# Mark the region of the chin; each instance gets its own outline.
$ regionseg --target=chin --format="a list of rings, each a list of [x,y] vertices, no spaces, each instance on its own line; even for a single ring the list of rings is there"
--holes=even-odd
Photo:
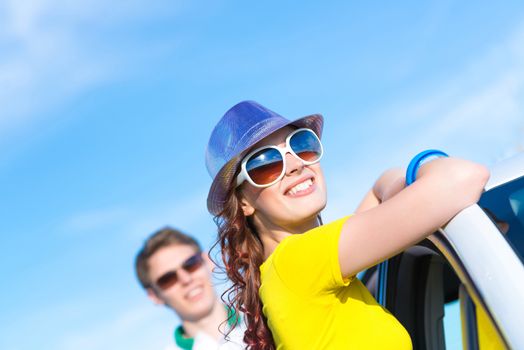
[[[210,315],[213,311],[215,304],[215,298],[210,298],[209,300],[203,301],[197,304],[192,306],[185,314],[186,314],[184,318],[195,322],[200,320]]]
[[[306,205],[300,206],[297,207],[290,212],[289,213],[286,221],[290,222],[297,223],[308,221],[314,219],[318,217],[325,206],[325,204],[319,205],[311,205],[311,203],[307,203]]]
[[[301,216],[305,219],[303,220],[315,218],[319,216],[324,208],[325,207],[320,207],[322,208],[317,208],[310,210],[307,211]]]
[[[326,200],[325,196],[316,196],[314,197],[306,198],[300,203],[294,203],[295,206],[298,207],[299,211],[305,214],[306,216],[317,215],[325,208],[326,204]]]

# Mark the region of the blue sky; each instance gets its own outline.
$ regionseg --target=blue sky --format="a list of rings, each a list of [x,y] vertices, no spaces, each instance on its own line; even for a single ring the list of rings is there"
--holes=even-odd
[[[29,2],[7,0],[0,4],[0,185],[0,273],[3,287],[0,291],[0,349],[161,349],[170,342],[176,318],[171,312],[151,305],[137,285],[132,268],[134,256],[147,234],[168,223],[195,235],[208,247],[214,238],[214,225],[204,206],[210,179],[204,167],[204,149],[214,124],[229,107],[243,99],[256,100],[290,119],[317,112],[325,116],[324,144],[327,151],[323,160],[330,196],[324,217],[330,220],[349,213],[384,168],[405,165],[413,154],[424,148],[441,148],[451,154],[489,164],[524,148],[524,5],[518,1],[469,3],[457,1],[351,3],[346,1],[288,3],[273,1],[255,3],[226,1],[100,1],[37,0]]]

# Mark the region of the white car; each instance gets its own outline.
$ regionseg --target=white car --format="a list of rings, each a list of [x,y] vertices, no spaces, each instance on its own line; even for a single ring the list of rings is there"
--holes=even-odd
[[[362,276],[362,280],[375,295],[378,301],[394,314],[410,333],[414,349],[524,349],[524,153],[498,164],[491,169],[491,177],[478,204],[467,208],[457,215],[444,227],[419,244],[369,270]]]

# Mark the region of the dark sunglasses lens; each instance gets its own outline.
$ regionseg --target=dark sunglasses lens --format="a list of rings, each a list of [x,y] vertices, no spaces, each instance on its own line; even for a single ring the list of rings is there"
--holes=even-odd
[[[283,161],[281,153],[277,149],[271,148],[266,148],[252,155],[248,160],[246,164],[246,169],[249,176],[253,182],[259,185],[268,185],[279,177],[283,170]]]
[[[322,148],[321,144],[319,140],[316,136],[313,131],[307,130],[302,130],[293,135],[290,140],[290,146],[293,151],[299,157],[303,160],[307,162],[312,162],[316,161],[321,158],[322,152]]]
[[[166,290],[175,284],[178,280],[177,271],[170,271],[163,275],[157,280],[156,284],[161,290]],[[195,271],[203,265],[202,253],[197,253],[189,258],[182,264],[181,268],[187,272],[191,273]]]
[[[183,263],[182,267],[185,271],[189,272],[193,272],[195,271],[202,266],[203,262],[203,259],[201,253],[198,254],[191,257]]]
[[[157,280],[156,284],[160,289],[165,290],[169,288],[174,285],[177,281],[177,276],[176,271],[170,271],[163,275]]]

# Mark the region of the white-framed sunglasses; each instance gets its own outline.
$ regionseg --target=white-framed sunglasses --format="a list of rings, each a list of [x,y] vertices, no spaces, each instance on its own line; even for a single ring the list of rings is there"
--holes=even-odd
[[[322,144],[315,132],[307,128],[300,128],[292,132],[287,136],[285,147],[280,147],[273,145],[267,145],[254,150],[244,157],[241,163],[241,170],[237,177],[236,186],[238,186],[245,181],[256,187],[262,188],[271,186],[283,178],[286,171],[286,155],[288,152],[301,161],[305,165],[310,165],[319,162],[323,154],[323,149]]]

